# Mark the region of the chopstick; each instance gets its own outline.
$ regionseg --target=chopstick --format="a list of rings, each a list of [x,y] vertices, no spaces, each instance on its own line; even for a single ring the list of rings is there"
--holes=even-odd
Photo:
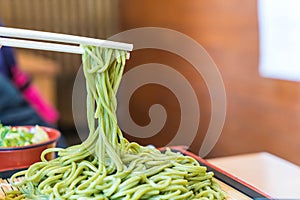
[[[84,37],[80,36],[70,35],[65,34],[48,32],[31,30],[5,27],[0,27],[0,42],[0,46],[8,46],[20,48],[24,48],[33,49],[55,51],[60,52],[80,54],[83,54],[84,50],[79,46],[80,44],[87,45],[98,46],[108,48],[118,49],[128,51],[132,51],[133,45],[131,44],[100,39]],[[73,44],[78,44],[76,45],[72,45],[53,43],[54,42],[66,43]],[[20,38],[27,39],[29,40],[15,39],[13,38]],[[1,36],[8,37],[14,37],[12,38],[5,38],[1,37]],[[47,41],[49,42],[40,42],[42,41]],[[41,41],[35,41],[40,39]]]
[[[59,44],[42,42],[23,40],[18,39],[0,38],[0,45],[5,46],[15,47],[20,48],[34,49],[39,50],[44,50],[69,53],[79,54],[83,54],[85,52],[84,51],[81,47],[73,45],[74,46],[68,45]]]

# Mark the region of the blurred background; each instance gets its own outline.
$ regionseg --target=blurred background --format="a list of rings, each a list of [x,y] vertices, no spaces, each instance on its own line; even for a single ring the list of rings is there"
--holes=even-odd
[[[300,152],[300,82],[266,78],[259,75],[259,39],[257,9],[257,1],[246,1],[232,0],[228,1],[210,0],[191,0],[187,1],[175,0],[160,1],[156,0],[86,0],[0,0],[0,17],[6,26],[55,32],[99,38],[107,38],[122,31],[135,28],[149,26],[169,28],[183,33],[194,39],[206,49],[218,67],[223,78],[227,97],[227,110],[224,128],[217,144],[207,158],[253,152],[267,151],[300,165],[300,158],[297,153]],[[30,75],[44,97],[59,110],[60,116],[57,126],[65,136],[69,145],[79,142],[74,124],[72,112],[72,93],[74,80],[81,63],[81,57],[76,55],[28,50],[17,50],[19,66]],[[136,123],[144,125],[150,122],[147,116],[147,108],[155,102],[164,105],[169,115],[165,126],[158,134],[150,138],[144,139],[137,138],[127,135],[130,140],[134,140],[144,144],[153,144],[157,146],[162,146],[168,142],[176,132],[180,119],[180,111],[178,107],[178,102],[172,93],[165,88],[154,85],[146,85],[133,95],[130,110],[132,116]],[[211,114],[209,93],[205,84],[200,76],[194,76],[194,71],[188,62],[169,53],[150,49],[142,51],[133,51],[126,67],[126,71],[141,63],[157,62],[167,64],[179,71],[188,79],[197,93],[201,110],[201,121],[196,138],[190,147],[191,151],[198,152],[209,123]]]

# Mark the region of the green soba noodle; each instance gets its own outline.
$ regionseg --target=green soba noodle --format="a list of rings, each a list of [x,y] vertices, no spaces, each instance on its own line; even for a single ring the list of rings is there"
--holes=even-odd
[[[126,51],[87,46],[83,46],[85,52],[82,59],[87,89],[87,115],[89,131],[89,136],[83,143],[63,149],[55,148],[45,150],[41,155],[42,161],[34,164],[24,171],[14,174],[11,180],[25,176],[21,182],[12,181],[12,185],[18,187],[19,192],[13,191],[8,193],[6,199],[55,199],[60,200],[69,199],[84,200],[88,199],[99,200],[134,200],[139,199],[160,200],[220,199],[226,198],[219,186],[213,179],[213,173],[209,172],[194,159],[172,151],[168,149],[163,153],[154,148],[142,146],[134,142],[130,142],[124,138],[117,122],[116,112],[117,106],[116,94],[124,70],[126,55]],[[53,160],[47,161],[44,155],[57,151],[58,157]]]

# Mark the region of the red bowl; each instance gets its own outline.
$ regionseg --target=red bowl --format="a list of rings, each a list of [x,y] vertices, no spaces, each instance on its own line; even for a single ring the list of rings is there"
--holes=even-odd
[[[41,161],[40,156],[41,154],[45,149],[55,147],[57,142],[61,135],[59,131],[55,129],[46,127],[40,127],[43,128],[48,135],[50,139],[44,142],[20,147],[0,147],[0,172],[11,170],[14,170],[27,168],[34,163]],[[49,160],[53,159],[55,156],[54,152],[53,154],[47,154],[45,159]],[[24,127],[29,128],[34,127],[32,126],[26,126]]]

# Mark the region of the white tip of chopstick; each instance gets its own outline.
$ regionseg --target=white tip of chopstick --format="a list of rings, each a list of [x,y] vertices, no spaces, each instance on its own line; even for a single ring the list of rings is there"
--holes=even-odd
[[[129,60],[130,58],[130,53],[127,53],[126,55],[126,59]]]

